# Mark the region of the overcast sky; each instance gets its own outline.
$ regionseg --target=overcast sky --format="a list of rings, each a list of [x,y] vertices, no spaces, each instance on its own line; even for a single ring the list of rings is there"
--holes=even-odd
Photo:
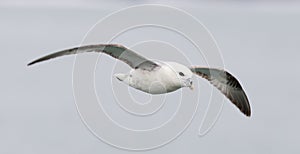
[[[226,68],[240,80],[249,97],[252,109],[252,118],[245,118],[229,101],[225,101],[224,107],[220,118],[212,130],[205,137],[198,137],[197,134],[207,101],[202,101],[197,115],[188,129],[178,139],[163,147],[146,153],[150,154],[215,153],[245,154],[262,153],[282,154],[283,153],[296,154],[300,152],[299,94],[300,79],[300,43],[300,4],[295,1],[280,1],[274,3],[270,0],[262,2],[257,1],[253,2],[233,1],[220,3],[216,1],[212,2],[206,1],[202,3],[194,1],[188,2],[171,2],[165,1],[159,2],[166,5],[177,6],[193,15],[207,27],[215,38],[222,53]],[[7,154],[36,154],[41,153],[48,154],[64,154],[85,153],[96,154],[103,153],[107,154],[132,153],[111,147],[94,136],[82,122],[76,108],[72,86],[72,73],[74,57],[66,57],[32,67],[25,66],[28,62],[42,55],[61,49],[79,45],[90,28],[102,18],[119,9],[137,4],[151,3],[154,1],[141,1],[137,2],[123,1],[104,2],[93,0],[51,0],[29,0],[25,1],[1,0],[0,5],[0,44],[1,48],[0,65],[1,74],[0,87],[0,153]],[[200,91],[204,100],[209,99],[209,91],[210,85],[204,80],[200,80]],[[134,42],[136,38],[129,35],[123,38],[124,42]],[[109,64],[114,64],[113,60],[104,55],[102,59]],[[107,66],[96,70],[101,73],[111,71]],[[122,115],[127,113],[111,112],[122,121]],[[99,87],[108,82],[99,79]],[[109,76],[117,85],[122,86],[115,78]],[[111,103],[113,109],[117,108],[116,103]],[[205,64],[201,59],[196,64]],[[192,98],[188,98],[184,103],[189,103]],[[157,53],[153,55],[159,58],[161,54]],[[168,111],[172,107],[163,109]],[[128,70],[125,66],[124,73]],[[181,46],[181,42],[175,45]],[[124,19],[119,22],[127,21]]]
[[[248,6],[261,7],[259,6],[270,7],[278,6],[283,7],[289,7],[289,9],[300,2],[297,0],[254,0],[250,1],[238,0],[193,0],[181,1],[159,0],[142,0],[138,1],[124,0],[113,0],[109,1],[101,0],[50,0],[52,1],[44,0],[25,0],[27,1],[21,0],[1,0],[0,6],[7,7],[44,7],[48,8],[51,7],[74,8],[97,8],[102,7],[115,8],[121,6],[123,7],[132,5],[141,4],[149,4],[153,3],[158,4],[164,4],[176,6],[195,7],[195,5],[209,4],[218,5],[239,5],[244,4],[244,6]]]

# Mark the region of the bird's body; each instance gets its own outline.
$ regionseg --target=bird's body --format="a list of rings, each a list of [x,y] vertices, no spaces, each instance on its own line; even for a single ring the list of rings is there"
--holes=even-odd
[[[185,66],[175,62],[167,62],[155,61],[156,63],[160,65],[160,67],[156,67],[154,70],[150,71],[145,70],[141,69],[133,69],[127,74],[115,74],[116,77],[121,81],[132,87],[150,94],[162,94],[174,91],[181,88],[182,87],[192,87],[192,83],[191,78],[193,73],[191,72],[189,68],[185,67]],[[178,71],[182,72],[182,73],[186,74],[186,80],[182,81]]]
[[[193,89],[192,79],[193,73],[206,79],[217,88],[239,108],[245,115],[250,116],[251,112],[249,101],[241,85],[235,77],[226,71],[214,68],[200,67],[187,67],[181,64],[174,62],[169,62],[150,60],[123,46],[114,44],[98,44],[96,45],[90,45],[68,49],[51,54],[38,59],[28,64],[29,65],[62,56],[90,52],[104,53],[124,62],[132,68],[130,72],[126,74],[115,74],[116,78],[128,85],[136,89],[152,94],[162,94],[174,91],[183,87],[188,87]]]

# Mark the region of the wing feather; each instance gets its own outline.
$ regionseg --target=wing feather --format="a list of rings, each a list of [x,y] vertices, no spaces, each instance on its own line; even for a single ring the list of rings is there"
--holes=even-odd
[[[156,67],[160,66],[154,62],[143,57],[139,55],[133,51],[123,46],[115,44],[98,44],[96,45],[90,45],[72,48],[53,53],[40,58],[29,63],[28,66],[37,63],[51,59],[67,55],[79,54],[80,53],[93,52],[104,53],[122,61],[129,65],[131,67],[135,69],[142,69],[151,71],[152,70]]]
[[[251,116],[251,110],[249,102],[244,90],[239,82],[234,76],[227,72],[228,71],[213,68],[197,67],[192,67],[191,70],[194,73],[206,79],[213,85],[218,89],[235,105],[239,108],[241,112],[242,112],[247,116]]]

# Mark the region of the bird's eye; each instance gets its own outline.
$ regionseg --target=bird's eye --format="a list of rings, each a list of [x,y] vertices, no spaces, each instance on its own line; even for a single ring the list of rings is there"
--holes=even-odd
[[[180,76],[184,76],[184,73],[180,72],[179,73]]]

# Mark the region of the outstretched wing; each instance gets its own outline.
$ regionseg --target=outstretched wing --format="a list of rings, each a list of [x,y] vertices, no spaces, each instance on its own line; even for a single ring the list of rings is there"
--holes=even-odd
[[[37,63],[65,55],[70,55],[89,52],[93,52],[104,53],[109,55],[126,63],[131,67],[135,69],[142,69],[151,71],[152,70],[156,67],[160,66],[159,65],[139,55],[133,51],[123,46],[115,44],[98,44],[96,45],[90,45],[72,48],[57,52],[40,58],[29,63],[28,66]]]
[[[240,110],[242,112],[247,116],[251,116],[251,110],[249,102],[247,97],[242,87],[236,78],[226,71],[213,68],[196,67],[192,67],[191,70],[194,73],[206,79],[213,85],[221,91],[226,97],[230,99],[232,103],[236,105]]]

